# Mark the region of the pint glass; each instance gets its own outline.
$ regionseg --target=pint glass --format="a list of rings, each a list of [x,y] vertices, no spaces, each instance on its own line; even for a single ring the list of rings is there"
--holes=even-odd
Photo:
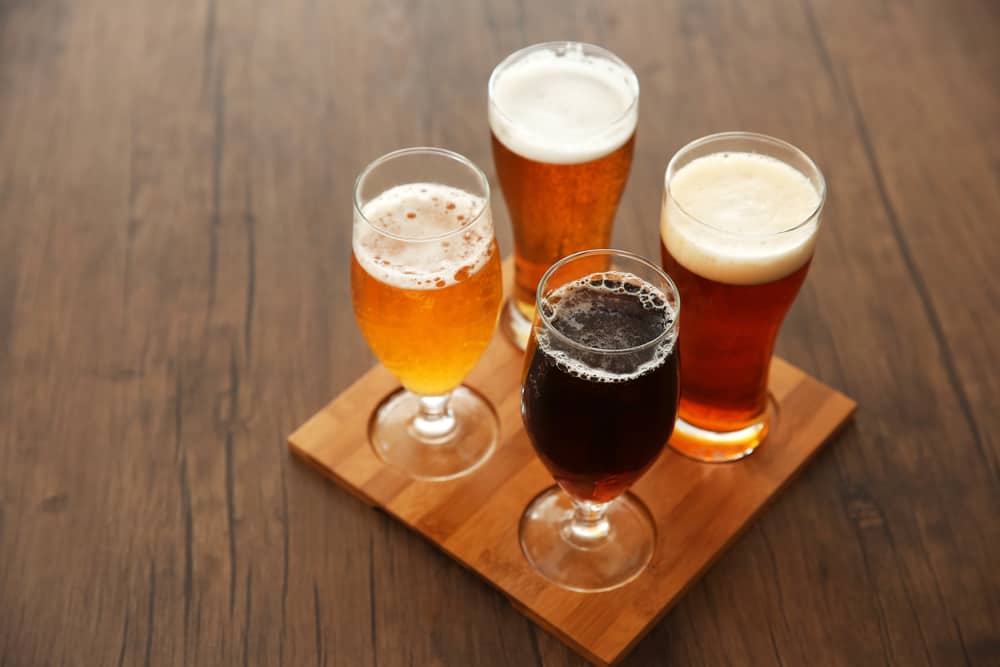
[[[824,178],[816,164],[803,151],[781,140],[757,134],[736,132],[711,135],[686,145],[672,158],[666,171],[661,223],[661,256],[664,269],[674,278],[684,302],[684,336],[681,341],[681,396],[678,422],[670,446],[683,454],[704,461],[732,461],[751,453],[765,439],[775,417],[767,388],[771,356],[780,325],[805,278],[814,250],[826,188]]]
[[[613,220],[631,168],[638,111],[638,81],[632,70],[613,54],[597,46],[570,41],[533,45],[512,54],[495,68],[489,82],[489,120],[496,171],[512,222],[515,247],[515,288],[503,317],[503,327],[514,342],[523,350],[534,314],[534,293],[542,274],[555,261],[576,251],[609,246]]]

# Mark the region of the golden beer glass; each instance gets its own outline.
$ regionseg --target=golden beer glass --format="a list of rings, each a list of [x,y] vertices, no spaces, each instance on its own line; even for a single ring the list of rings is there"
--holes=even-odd
[[[482,171],[462,155],[438,148],[408,148],[380,157],[361,172],[355,184],[351,282],[354,311],[361,331],[377,358],[404,386],[383,400],[369,420],[369,437],[376,455],[417,479],[444,480],[464,475],[481,466],[495,450],[499,426],[495,411],[484,397],[461,382],[481,357],[495,330],[502,298],[501,264],[491,215],[489,183]]]
[[[515,287],[503,316],[503,328],[515,344],[524,350],[534,315],[535,290],[543,273],[557,260],[576,251],[609,246],[614,217],[631,168],[638,113],[639,86],[634,72],[618,57],[601,47],[577,42],[554,42],[534,45],[513,53],[497,66],[490,77],[488,110],[495,167],[512,223],[515,248]]]

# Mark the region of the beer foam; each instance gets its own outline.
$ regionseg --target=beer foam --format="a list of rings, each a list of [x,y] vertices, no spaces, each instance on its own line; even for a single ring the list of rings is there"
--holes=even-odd
[[[368,202],[354,214],[353,250],[356,259],[366,272],[382,282],[405,289],[440,289],[460,282],[483,267],[494,253],[494,234],[490,210],[483,198],[460,189],[435,183],[414,183],[393,187]]]
[[[617,62],[598,56],[584,54],[579,45],[570,45],[564,50],[544,49],[533,52],[509,64],[501,64],[490,81],[489,123],[492,133],[511,151],[531,160],[550,163],[573,164],[595,160],[612,152],[624,144],[634,133],[638,118],[638,83],[633,72]]]
[[[661,236],[666,249],[675,260],[692,272],[717,282],[744,285],[772,282],[794,272],[812,257],[818,227],[819,217],[802,224],[820,205],[820,193],[804,174],[781,160],[756,153],[729,152],[712,154],[697,158],[679,169],[668,184],[661,217]]]
[[[580,350],[568,345],[545,328],[540,327],[536,333],[536,339],[540,350],[552,359],[560,370],[581,379],[593,382],[613,383],[630,381],[657,369],[674,350],[676,339],[676,328],[660,341],[653,350],[635,350],[653,341],[675,325],[676,315],[674,308],[659,289],[629,272],[609,271],[591,274],[559,287],[542,300],[542,306],[549,322],[549,327],[575,343],[592,349]],[[663,329],[647,340],[634,340],[621,324],[610,320],[602,331],[587,331],[589,318],[600,317],[600,307],[606,304],[588,297],[574,298],[582,292],[593,294],[597,292],[634,297],[644,310],[657,312],[663,316]],[[601,338],[606,345],[596,348],[586,334]]]

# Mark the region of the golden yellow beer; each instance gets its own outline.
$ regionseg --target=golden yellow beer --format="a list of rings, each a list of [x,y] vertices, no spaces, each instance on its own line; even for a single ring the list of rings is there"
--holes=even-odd
[[[379,227],[375,230],[364,221],[356,232],[351,267],[352,300],[359,327],[376,356],[410,391],[422,395],[442,395],[456,388],[480,358],[493,334],[502,298],[501,264],[488,209],[481,198],[455,188],[429,183],[396,186],[365,205],[364,217]],[[469,219],[478,213],[480,217],[466,227]]]
[[[512,54],[495,68],[489,84],[489,116],[494,162],[512,223],[515,248],[515,291],[509,307],[508,332],[523,347],[534,314],[535,290],[544,271],[558,259],[578,251],[608,246],[618,204],[630,172],[638,113],[638,82],[632,70],[611,52],[588,44],[561,42],[535,45]]]
[[[501,267],[491,214],[489,181],[480,168],[460,154],[434,147],[404,148],[382,156],[363,169],[354,184],[351,276],[352,298],[357,321],[375,356],[404,384],[379,402],[368,421],[368,438],[376,457],[416,479],[435,481],[455,479],[482,466],[496,449],[500,431],[499,416],[485,397],[461,383],[488,346],[498,319],[502,295]]]

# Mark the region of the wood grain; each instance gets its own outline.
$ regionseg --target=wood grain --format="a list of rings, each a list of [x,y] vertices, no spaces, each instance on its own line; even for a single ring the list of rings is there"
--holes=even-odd
[[[994,274],[1000,263],[1000,13],[993,1],[719,0],[337,2],[224,0],[0,0],[0,665],[581,665],[581,658],[513,611],[502,596],[408,530],[338,490],[287,455],[284,436],[373,364],[353,321],[347,280],[351,184],[360,167],[383,152],[406,145],[434,144],[460,150],[491,173],[484,84],[493,65],[520,45],[573,37],[602,43],[635,67],[642,89],[635,161],[615,231],[615,245],[655,257],[663,170],[671,154],[693,137],[728,129],[758,130],[791,140],[816,158],[831,191],[811,275],[784,326],[777,352],[797,367],[859,401],[853,424],[805,470],[630,654],[626,665],[991,665],[1000,653],[1000,437],[1000,296]],[[503,249],[511,248],[503,201],[494,202]]]
[[[446,553],[499,589],[519,610],[595,664],[616,664],[741,532],[758,513],[850,418],[856,403],[775,357],[771,367],[770,389],[778,406],[779,422],[764,446],[745,462],[731,465],[703,465],[667,450],[632,489],[650,509],[657,527],[657,547],[649,566],[635,582],[619,590],[598,594],[579,594],[557,588],[533,572],[522,555],[517,538],[518,520],[531,499],[554,482],[536,456],[521,422],[519,393],[524,355],[498,332],[467,381],[494,404],[501,422],[499,449],[483,468],[466,477],[446,483],[419,482],[383,462],[374,454],[368,439],[368,415],[399,383],[382,365],[373,368],[288,436],[290,450],[366,503],[383,510],[429,540]],[[506,292],[511,293],[513,261],[504,262]]]

